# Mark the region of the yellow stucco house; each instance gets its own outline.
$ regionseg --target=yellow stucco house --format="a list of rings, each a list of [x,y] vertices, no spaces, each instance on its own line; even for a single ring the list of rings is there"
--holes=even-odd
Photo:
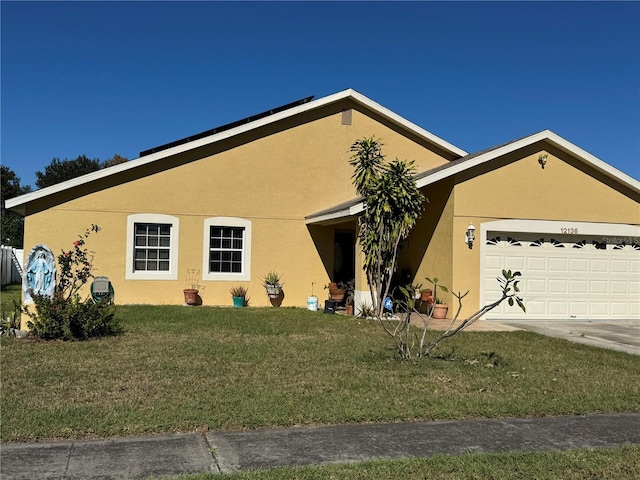
[[[356,241],[357,215],[364,207],[352,188],[349,148],[356,139],[374,135],[383,140],[386,156],[414,160],[418,168],[417,183],[429,200],[420,223],[401,251],[398,269],[417,283],[425,283],[424,276],[435,276],[455,291],[469,291],[464,308],[468,313],[497,297],[499,273],[504,267],[523,272],[522,293],[528,313],[505,306],[488,314],[487,319],[639,319],[640,311],[640,183],[548,130],[471,155],[351,89],[318,99],[310,98],[141,153],[140,158],[6,201],[7,207],[25,216],[25,253],[35,244],[46,244],[57,254],[93,223],[103,230],[90,238],[89,247],[95,251],[95,274],[110,277],[118,304],[183,304],[188,271],[197,271],[204,305],[231,305],[230,288],[236,285],[248,286],[252,306],[267,306],[270,302],[261,285],[261,276],[275,270],[284,278],[284,306],[305,306],[312,291],[324,301],[328,281],[356,279],[356,307],[369,296]],[[466,230],[473,224],[476,238],[470,246],[466,241]]]

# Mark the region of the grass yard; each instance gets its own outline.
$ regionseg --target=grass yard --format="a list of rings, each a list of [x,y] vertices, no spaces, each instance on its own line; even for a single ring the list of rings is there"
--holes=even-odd
[[[0,315],[5,317],[13,312],[14,308],[13,301],[21,302],[21,294],[22,284],[10,284],[3,286],[0,295]]]
[[[265,470],[245,471],[232,474],[207,474],[170,477],[174,480],[351,480],[403,478],[405,480],[507,480],[520,479],[555,480],[559,479],[568,480],[599,479],[634,480],[640,477],[640,446],[634,446],[606,449],[585,449],[561,452],[536,452],[492,454],[438,455],[428,458],[365,462],[345,465],[316,466],[295,468],[276,468]]]
[[[117,309],[127,331],[123,336],[82,342],[46,342],[2,337],[0,354],[2,376],[0,437],[3,442],[71,438],[86,438],[188,431],[200,429],[229,430],[283,426],[448,419],[520,417],[640,411],[640,356],[584,346],[527,332],[465,332],[442,344],[437,357],[413,365],[396,360],[389,339],[375,322],[293,308],[247,308],[122,306]]]

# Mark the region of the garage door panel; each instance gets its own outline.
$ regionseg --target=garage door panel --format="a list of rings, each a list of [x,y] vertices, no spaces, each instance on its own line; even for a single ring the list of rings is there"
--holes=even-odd
[[[600,317],[605,318],[608,314],[608,302],[603,301],[597,302],[599,301],[593,301],[589,303],[590,309],[590,317]]]
[[[615,260],[615,259],[610,261],[610,269],[611,273],[627,274],[629,266],[627,261],[623,260]]]
[[[611,294],[620,294],[625,295],[629,293],[628,284],[628,282],[622,281],[612,281],[610,282]]]
[[[588,293],[588,282],[585,278],[584,280],[572,280],[569,282],[570,288],[570,293],[573,295],[578,295],[582,294],[583,295]]]
[[[609,261],[605,259],[592,259],[590,262],[590,270],[589,268],[590,273],[599,274],[604,274],[608,273],[609,269]]]
[[[570,316],[574,318],[579,317],[586,318],[589,312],[588,309],[588,304],[585,302],[575,301],[571,301],[573,302],[569,302],[569,308]]]
[[[629,313],[629,306],[627,302],[617,302],[614,301],[610,302],[610,307],[612,315],[621,316],[627,316]]]
[[[532,317],[541,317],[546,316],[546,301],[542,300],[537,301],[533,300],[529,300],[527,304],[526,303],[527,314]],[[512,310],[515,312],[515,309]]]
[[[604,294],[608,293],[607,288],[609,283],[603,280],[591,280],[590,283],[590,293],[595,294]]]
[[[548,311],[549,315],[558,315],[567,316],[569,313],[568,306],[568,302],[564,301],[548,301]],[[525,305],[526,307],[526,302]]]
[[[570,258],[569,261],[570,267],[570,271],[577,274],[579,273],[583,273],[587,274],[589,271],[589,263],[588,259],[582,258]]]
[[[493,269],[497,271],[501,271],[502,267],[502,256],[500,255],[487,255],[486,260],[486,265],[488,269]]]
[[[526,271],[534,273],[537,272],[547,272],[547,259],[543,257],[527,257]]]
[[[590,319],[640,318],[640,251],[631,245],[607,243],[602,241],[603,237],[570,235],[552,237],[548,234],[521,234],[506,232],[488,232],[493,243],[487,242],[485,247],[484,276],[485,298],[492,301],[501,293],[495,277],[500,277],[502,269],[518,270],[522,272],[521,293],[527,310],[527,314],[518,314],[519,309],[503,304],[486,318],[533,318],[562,319],[579,318]]]
[[[569,261],[565,258],[550,257],[548,260],[548,272],[561,272],[565,273],[569,271]]]
[[[523,271],[525,264],[525,258],[523,257],[506,256],[504,263],[506,266],[502,268]]]
[[[525,279],[524,283],[527,291],[530,295],[541,294],[547,294],[547,283],[545,279],[538,279],[532,278],[534,279]]]

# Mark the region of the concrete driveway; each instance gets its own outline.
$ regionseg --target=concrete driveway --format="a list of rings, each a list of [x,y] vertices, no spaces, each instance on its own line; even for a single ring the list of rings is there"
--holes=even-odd
[[[616,350],[637,355],[640,355],[640,320],[594,321],[585,320],[565,321],[552,320],[546,321],[530,321],[498,322],[511,326],[550,336],[588,345]]]

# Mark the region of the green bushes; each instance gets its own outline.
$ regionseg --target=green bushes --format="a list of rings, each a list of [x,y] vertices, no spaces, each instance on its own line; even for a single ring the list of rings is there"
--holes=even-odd
[[[32,319],[26,323],[34,335],[40,338],[48,340],[60,339],[67,340],[117,335],[123,331],[122,327],[115,315],[115,307],[108,302],[94,302],[90,297],[82,301],[78,292],[92,277],[92,256],[85,246],[86,240],[92,232],[100,232],[98,225],[93,225],[73,243],[73,249],[65,251],[58,255],[59,277],[53,296],[31,294],[34,302],[35,310],[30,310],[29,306],[24,306],[22,311]]]
[[[116,335],[122,332],[122,328],[115,316],[115,306],[104,303],[95,303],[91,300],[82,300],[76,295],[68,300],[56,297],[40,296],[34,296],[35,312],[25,310],[31,319],[27,324],[33,334],[38,337],[47,340],[61,339],[66,340]]]

